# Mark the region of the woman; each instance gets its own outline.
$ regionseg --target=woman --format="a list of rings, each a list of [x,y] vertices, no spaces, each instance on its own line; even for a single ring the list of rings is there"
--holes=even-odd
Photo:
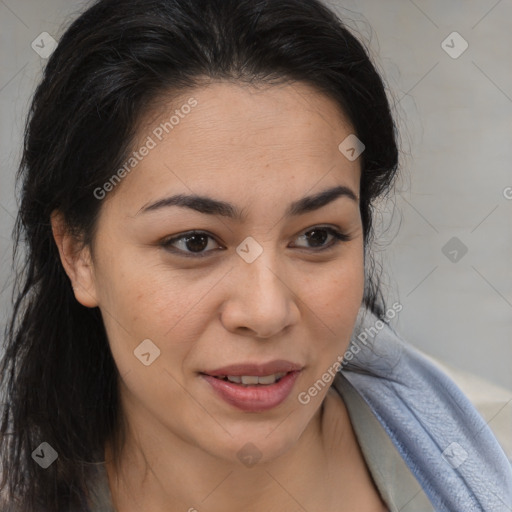
[[[20,173],[23,186],[16,238],[27,237],[27,258],[9,330],[2,373],[7,399],[2,426],[4,509],[19,511],[312,511],[501,510],[512,498],[512,472],[502,450],[478,413],[452,382],[409,346],[385,323],[401,310],[400,303],[385,307],[371,260],[373,203],[391,189],[399,162],[395,131],[383,84],[364,49],[332,13],[315,0],[99,0],[70,26],[51,57],[31,106]]]

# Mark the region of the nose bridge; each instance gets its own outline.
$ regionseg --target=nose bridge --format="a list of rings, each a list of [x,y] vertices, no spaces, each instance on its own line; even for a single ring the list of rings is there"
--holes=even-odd
[[[261,253],[250,263],[246,261],[241,262],[240,273],[244,282],[244,286],[252,297],[252,302],[259,307],[265,308],[265,306],[269,308],[277,306],[276,302],[282,302],[286,297],[286,288],[283,283],[283,279],[279,277],[280,267],[278,263],[278,257],[276,252],[269,243],[266,247],[261,247]]]

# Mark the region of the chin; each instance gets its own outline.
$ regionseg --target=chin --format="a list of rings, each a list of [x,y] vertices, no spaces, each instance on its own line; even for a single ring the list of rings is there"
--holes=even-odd
[[[305,429],[298,425],[294,425],[293,431],[289,422],[293,416],[293,412],[286,422],[282,422],[282,419],[270,425],[252,428],[246,425],[239,425],[239,433],[235,432],[226,425],[226,429],[230,432],[231,436],[227,435],[217,448],[212,451],[212,445],[205,446],[205,450],[209,451],[214,457],[222,459],[230,464],[242,464],[248,467],[258,464],[271,462],[287,453],[297,443]]]

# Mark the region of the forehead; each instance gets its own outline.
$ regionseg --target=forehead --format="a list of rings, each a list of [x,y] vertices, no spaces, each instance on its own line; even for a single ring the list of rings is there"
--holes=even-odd
[[[338,103],[311,86],[302,82],[288,83],[276,85],[260,84],[251,85],[228,81],[215,81],[201,87],[191,89],[167,101],[165,96],[158,98],[156,106],[144,115],[140,135],[151,133],[162,123],[171,120],[173,114],[186,109],[186,115],[172,121],[175,125],[172,131],[174,135],[193,135],[200,141],[202,136],[210,142],[235,142],[244,149],[261,141],[271,142],[278,132],[281,140],[289,142],[287,147],[294,146],[293,141],[300,137],[300,142],[307,141],[311,147],[322,138],[329,144],[329,138],[325,139],[328,131],[337,132],[339,128],[350,129],[351,125]],[[184,134],[184,128],[178,129],[178,124],[197,132]],[[186,106],[194,98],[196,104],[191,110]]]
[[[150,148],[122,181],[119,193],[139,196],[140,201],[150,201],[157,192],[167,192],[178,186],[189,192],[194,188],[211,191],[221,187],[234,187],[237,183],[245,187],[264,182],[269,186],[284,188],[293,186],[292,180],[304,188],[334,171],[343,183],[351,186],[358,192],[360,170],[358,161],[351,162],[340,153],[338,146],[353,130],[349,121],[335,102],[309,85],[301,83],[255,86],[229,82],[214,82],[207,85],[188,90],[176,97],[170,98],[162,97],[142,118],[132,150],[136,151],[146,146]]]

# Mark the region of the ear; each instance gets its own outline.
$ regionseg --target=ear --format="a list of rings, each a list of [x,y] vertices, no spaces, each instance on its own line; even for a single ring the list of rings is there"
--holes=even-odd
[[[51,223],[53,236],[59,251],[61,262],[71,282],[76,299],[83,305],[90,308],[98,306],[95,283],[94,269],[89,247],[84,245],[82,241],[72,234],[60,211],[54,210],[51,215]]]

